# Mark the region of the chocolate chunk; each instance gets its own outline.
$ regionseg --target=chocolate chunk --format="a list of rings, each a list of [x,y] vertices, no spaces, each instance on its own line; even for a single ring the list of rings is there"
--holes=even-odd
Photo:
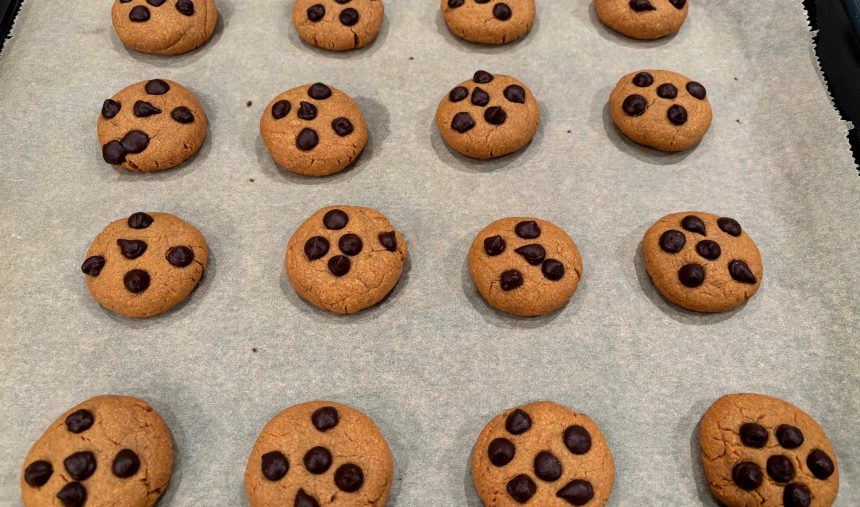
[[[142,152],[148,147],[149,141],[148,135],[140,131],[134,130],[126,134],[120,142],[123,148],[127,153],[136,154]]]
[[[349,217],[344,211],[337,209],[333,209],[326,213],[323,218],[323,223],[326,228],[330,230],[341,230],[349,223]]]
[[[334,276],[339,277],[345,276],[350,270],[351,266],[351,262],[348,257],[341,255],[337,255],[330,258],[328,262],[328,267],[330,271]]]
[[[575,506],[580,506],[585,505],[593,499],[594,495],[593,487],[589,481],[585,480],[573,480],[557,492],[556,496]]]
[[[469,113],[465,112],[458,112],[452,120],[451,127],[453,130],[459,133],[464,133],[470,130],[476,126],[475,122]]]
[[[475,3],[480,4],[485,4],[490,2],[492,0],[475,0]]]
[[[757,282],[756,278],[748,266],[744,261],[734,260],[728,264],[729,273],[734,280],[741,283],[756,284]],[[802,441],[802,433],[801,435],[801,443]]]
[[[563,278],[565,273],[565,268],[562,262],[554,259],[547,259],[543,264],[541,268],[543,274],[549,281],[557,281]]]
[[[153,223],[154,219],[151,215],[141,212],[137,212],[128,217],[127,224],[129,228],[136,229],[144,229],[149,227]]]
[[[501,236],[497,235],[495,236],[489,237],[484,240],[484,250],[487,255],[492,257],[500,255],[505,252],[506,248],[506,242]]]
[[[512,10],[507,4],[503,3],[497,3],[493,8],[493,16],[497,19],[504,21],[509,20],[512,16]]]
[[[333,459],[331,454],[325,447],[317,446],[310,449],[304,456],[303,460],[305,467],[310,473],[318,475],[326,472],[332,464]]]
[[[308,96],[316,100],[325,100],[331,97],[333,91],[328,86],[322,83],[314,83],[309,87],[308,92]]]
[[[494,80],[494,76],[488,72],[481,70],[477,70],[473,77],[473,81],[480,84],[487,84]]]
[[[463,100],[469,96],[469,92],[467,88],[460,86],[453,88],[449,93],[449,100],[454,103],[459,102]]]
[[[497,467],[502,467],[506,465],[514,458],[516,451],[514,444],[510,440],[503,438],[496,438],[489,443],[488,450],[488,456],[492,464]]]
[[[133,451],[129,449],[122,449],[117,454],[112,465],[112,472],[116,477],[125,479],[134,476],[139,470],[141,464],[138,455]]]
[[[500,277],[500,285],[503,291],[510,291],[518,288],[523,285],[524,281],[522,275],[519,271],[515,270],[509,270],[502,273]]]
[[[591,449],[592,441],[589,432],[583,427],[579,425],[572,425],[566,429],[563,435],[564,442],[569,451],[576,455],[584,455]]]
[[[96,471],[96,459],[94,454],[89,451],[80,451],[72,454],[65,458],[63,463],[66,470],[71,478],[78,481],[82,481],[88,479]]]
[[[516,85],[510,85],[504,89],[503,94],[508,101],[515,103],[524,104],[526,100],[526,93],[523,87]]]
[[[531,428],[532,422],[531,418],[528,413],[518,408],[517,408],[507,416],[505,424],[506,430],[513,435],[519,435],[525,433]]]
[[[350,3],[353,0],[335,0],[335,2],[342,5]]]
[[[364,480],[364,476],[360,467],[354,464],[348,463],[339,467],[335,473],[335,483],[340,490],[347,492],[353,492],[357,491],[363,486]]]
[[[111,99],[108,99],[104,101],[101,113],[102,117],[106,119],[112,119],[120,112],[121,108],[121,104]]]
[[[315,119],[317,116],[317,108],[312,104],[301,100],[297,115],[300,119],[309,121]]]
[[[147,94],[152,95],[163,95],[169,92],[170,88],[169,84],[165,81],[160,79],[155,79],[147,82],[145,86],[145,90]]]
[[[317,132],[310,128],[303,128],[300,132],[296,139],[296,146],[303,151],[311,151],[319,144],[319,138]]]
[[[457,8],[462,6],[465,2],[465,0],[448,0],[447,4],[449,8]]]
[[[792,480],[795,475],[795,469],[791,461],[787,457],[780,455],[769,456],[766,465],[767,474],[776,482],[781,483],[786,483]]]
[[[777,440],[782,447],[788,449],[794,449],[800,447],[804,442],[805,438],[801,430],[793,425],[783,424],[778,427],[776,431]]]
[[[125,160],[126,151],[122,146],[119,141],[111,141],[103,146],[102,150],[103,154],[103,159],[108,163],[112,165],[121,165]]]
[[[177,11],[186,16],[190,16],[194,15],[195,10],[194,5],[192,0],[177,0],[175,7]]]
[[[101,256],[92,256],[85,260],[81,267],[82,272],[87,275],[95,277],[99,276],[99,275],[105,264],[105,259]]]
[[[83,485],[77,482],[71,482],[62,487],[56,496],[60,501],[64,507],[83,507],[87,499],[87,492]]]
[[[816,449],[811,451],[806,460],[807,466],[812,474],[817,478],[821,480],[824,480],[830,477],[835,471],[835,466],[832,460],[823,450]]]
[[[167,262],[173,266],[179,268],[184,268],[190,265],[193,261],[195,257],[192,249],[184,246],[177,246],[169,249],[166,255]]]
[[[262,455],[261,464],[261,469],[264,476],[270,481],[279,481],[288,473],[289,467],[289,463],[287,457],[279,451],[272,451]]]
[[[118,239],[117,244],[122,255],[128,259],[135,259],[143,255],[147,249],[147,245],[144,241],[138,240],[132,240]]]
[[[183,124],[190,124],[194,122],[195,118],[193,114],[189,108],[184,106],[180,106],[171,111],[171,118],[178,123]]]
[[[128,271],[124,277],[124,285],[129,292],[136,294],[143,292],[150,286],[150,276],[146,271],[135,269],[135,270]]]
[[[686,84],[686,89],[690,95],[697,99],[702,100],[706,99],[706,91],[705,87],[701,84],[695,81],[691,81]]]
[[[314,4],[307,9],[307,16],[309,20],[313,22],[317,22],[323,19],[325,15],[326,11],[324,6],[320,4]]]
[[[763,476],[761,469],[757,464],[750,462],[742,462],[735,465],[732,471],[732,478],[737,486],[746,491],[751,491],[756,489],[762,484]]]
[[[707,236],[705,223],[699,217],[692,215],[688,215],[683,218],[681,222],[681,227],[688,231],[699,234],[703,236]]]
[[[810,507],[812,499],[811,493],[808,487],[802,484],[794,483],[786,486],[783,493],[783,503],[784,507]]]
[[[715,260],[719,258],[721,254],[721,248],[719,244],[714,241],[710,240],[703,240],[697,243],[696,248],[697,253],[702,257],[709,260]]]
[[[326,406],[318,409],[312,414],[311,419],[313,426],[319,431],[324,433],[336,427],[339,423],[339,414],[335,407]]]
[[[551,453],[547,451],[541,451],[535,456],[534,463],[534,471],[536,476],[543,481],[552,482],[558,480],[562,474],[562,467],[560,461]]]
[[[354,26],[359,22],[360,18],[359,12],[353,8],[347,8],[342,11],[339,16],[340,21],[343,25],[348,26]]]
[[[150,19],[150,12],[148,8],[144,6],[134,6],[129,13],[129,20],[136,23],[145,22]]]
[[[479,87],[475,87],[472,93],[471,102],[474,105],[481,107],[488,105],[490,101],[490,96],[486,91]]]
[[[304,490],[300,488],[296,495],[294,502],[294,507],[320,507],[320,505],[315,498],[307,494]]]
[[[506,488],[509,495],[517,502],[523,504],[528,502],[536,492],[537,487],[533,480],[524,474],[519,474],[510,480],[507,484]]]
[[[767,443],[769,437],[766,429],[757,423],[745,423],[740,427],[739,434],[741,441],[745,446],[753,448],[763,448]]]
[[[53,467],[50,462],[43,460],[37,460],[28,465],[25,470],[24,477],[26,483],[32,487],[40,487],[46,484],[52,475],[53,473]]]
[[[139,100],[134,103],[133,112],[136,117],[143,118],[159,114],[163,111],[162,110],[150,103],[142,100]]]
[[[692,263],[681,267],[678,272],[678,276],[681,283],[688,288],[695,288],[700,286],[704,283],[705,277],[705,272],[702,266],[698,264]]]
[[[535,239],[541,236],[541,230],[537,222],[532,220],[519,222],[515,227],[515,232],[520,238],[525,239]]]
[[[529,244],[516,249],[515,252],[520,255],[531,265],[540,265],[544,261],[546,254],[545,248],[538,244]]]
[[[390,252],[395,252],[397,249],[397,243],[396,234],[393,230],[389,232],[381,233],[378,236],[378,238],[380,243],[384,248]]]
[[[724,217],[722,217],[717,220],[718,227],[724,232],[730,235],[735,237],[739,237],[742,233],[742,229],[739,223],[735,219]]]
[[[650,87],[654,81],[653,77],[650,73],[642,71],[636,74],[633,78],[633,84],[638,87]]]
[[[652,11],[656,9],[649,0],[630,0],[629,5],[632,10],[636,12]]]
[[[662,234],[659,240],[659,245],[663,251],[674,254],[680,252],[684,247],[686,243],[685,235],[681,232],[676,230],[668,230]]]
[[[680,10],[683,9],[686,4],[686,0],[669,0],[669,3],[673,5],[676,9]]]
[[[493,125],[499,126],[505,123],[507,119],[507,114],[503,108],[499,106],[492,106],[485,110],[484,117],[485,121]]]
[[[670,122],[677,126],[680,126],[686,123],[688,119],[688,115],[686,110],[683,106],[677,105],[673,105],[668,109],[667,116]]]
[[[148,4],[149,4],[155,7],[159,7],[164,4],[166,0],[146,0]]]
[[[311,261],[319,259],[325,256],[328,252],[330,248],[330,244],[326,238],[320,236],[316,236],[307,240],[304,247],[304,251],[309,261]]]
[[[341,237],[338,243],[340,250],[345,254],[351,256],[359,255],[363,248],[363,243],[360,237],[354,234],[346,234]]]
[[[344,117],[338,117],[332,121],[331,126],[335,133],[340,137],[345,137],[353,133],[354,129],[352,122],[348,119]]]
[[[644,97],[638,94],[632,94],[625,98],[622,104],[622,109],[627,115],[635,117],[642,115],[648,107],[648,102]]]
[[[657,88],[657,95],[662,98],[667,99],[673,99],[677,97],[678,91],[674,85],[670,83],[664,83]]]
[[[291,109],[291,103],[286,100],[278,100],[272,107],[271,113],[273,118],[276,120],[282,119],[288,115]]]
[[[91,428],[95,421],[94,416],[88,409],[79,409],[66,417],[65,424],[67,428],[71,433],[78,434],[86,431]]]

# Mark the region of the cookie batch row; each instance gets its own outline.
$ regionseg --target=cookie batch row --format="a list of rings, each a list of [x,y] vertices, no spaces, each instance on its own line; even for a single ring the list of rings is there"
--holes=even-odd
[[[174,453],[169,429],[158,413],[143,400],[122,396],[99,396],[77,405],[57,419],[33,446],[24,462],[20,483],[26,507],[54,506],[121,505],[128,507],[147,507],[155,504],[166,490],[173,471]],[[727,507],[772,506],[797,507],[830,506],[838,495],[839,475],[835,451],[821,426],[804,411],[780,399],[757,394],[729,394],[713,402],[698,424],[701,460],[711,493]],[[372,419],[352,407],[329,401],[313,401],[286,408],[265,425],[251,450],[244,476],[245,491],[250,506],[318,507],[322,505],[383,506],[388,502],[394,475],[394,457],[383,435]],[[541,401],[510,409],[491,419],[478,436],[471,454],[471,475],[479,496],[486,506],[604,506],[611,496],[616,472],[609,444],[597,424],[588,416],[553,402]]]

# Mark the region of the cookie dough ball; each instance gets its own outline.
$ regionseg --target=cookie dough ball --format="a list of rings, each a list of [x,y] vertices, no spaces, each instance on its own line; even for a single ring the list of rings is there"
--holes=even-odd
[[[155,172],[176,167],[197,153],[204,143],[207,130],[207,117],[201,104],[189,90],[170,80],[154,79],[129,86],[104,102],[98,121],[98,136],[104,160],[109,164],[135,172]]]
[[[386,297],[399,281],[407,256],[406,242],[400,233],[382,214],[373,209],[353,206],[335,206],[319,210],[300,226],[289,241],[285,258],[286,274],[294,289],[301,298],[322,309],[341,314],[352,314],[374,305]]]
[[[202,234],[193,226],[170,214],[153,212],[148,213],[138,212],[125,219],[117,220],[106,227],[94,240],[81,267],[91,296],[103,307],[113,312],[130,317],[143,318],[159,315],[184,300],[198,284],[208,263],[208,247]]]
[[[490,305],[500,310],[514,315],[526,317],[543,315],[555,311],[567,303],[576,290],[582,275],[582,259],[574,242],[562,229],[547,221],[534,218],[505,218],[492,223],[477,235],[469,252],[469,268],[478,291]]]
[[[70,507],[120,505],[131,507],[148,507],[154,505],[165,491],[172,473],[174,460],[171,436],[167,426],[157,412],[144,401],[132,397],[108,395],[92,398],[72,408],[53,423],[33,446],[24,462],[20,483],[24,505],[28,507],[47,506],[61,506]]]
[[[515,41],[527,35],[530,31],[535,21],[536,11],[534,0],[441,0],[441,9],[446,23],[451,32],[463,39],[475,43],[499,45]]]
[[[659,219],[645,234],[642,246],[646,269],[653,283],[662,296],[676,305],[698,312],[722,312],[732,309],[750,299],[760,287],[763,275],[762,259],[757,246],[736,220],[709,213],[690,211],[671,214]]]
[[[730,394],[720,398],[708,409],[701,420],[699,432],[702,462],[711,492],[726,507],[772,506],[790,507],[831,506],[835,500],[839,485],[838,463],[834,449],[821,426],[808,414],[786,401],[758,394]]]
[[[540,111],[535,97],[525,84],[509,76],[491,74],[484,71],[477,71],[471,80],[463,82],[451,90],[439,103],[435,117],[436,125],[444,141],[453,149],[466,156],[481,159],[500,157],[522,149],[531,141],[537,130],[540,120]]]
[[[321,83],[294,88],[275,97],[266,108],[260,122],[261,135],[269,152],[277,164],[292,172],[308,176],[326,176],[342,171],[353,163],[365,148],[368,138],[368,131],[361,109],[349,96],[339,90]]]
[[[245,474],[245,491],[251,507],[268,507],[281,506],[314,507],[326,505],[384,507],[389,497],[393,478],[393,457],[386,441],[374,422],[362,412],[342,404],[326,401],[315,401],[292,406],[274,417],[264,428],[251,451]]]
[[[682,26],[687,16],[688,10],[687,0],[594,0],[595,11],[602,23],[615,31],[632,38],[645,40],[658,39],[676,33]]]
[[[341,51],[362,48],[374,41],[380,31],[384,16],[383,0],[296,0],[292,14],[293,22],[300,37],[308,44],[332,51]]]
[[[604,506],[608,501],[614,484],[614,461],[600,428],[588,417],[554,402],[542,401],[505,411],[489,422],[478,438],[473,450],[471,463],[472,477],[484,505],[498,507],[516,507],[523,504],[545,507]]]
[[[122,42],[128,47],[144,53],[163,55],[176,55],[188,52],[205,44],[212,36],[215,31],[218,15],[214,0],[115,0],[112,9],[112,20],[115,31]]]

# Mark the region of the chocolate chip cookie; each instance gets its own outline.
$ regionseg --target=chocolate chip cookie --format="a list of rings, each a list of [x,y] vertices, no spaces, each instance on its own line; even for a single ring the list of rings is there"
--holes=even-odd
[[[479,233],[473,242],[469,254],[469,264],[472,277],[479,292],[490,305],[504,312],[525,317],[543,315],[561,308],[571,297],[577,289],[582,273],[582,259],[574,241],[561,229],[548,221],[532,218],[505,218],[492,223]]]
[[[527,35],[530,31],[535,21],[536,11],[534,0],[441,0],[441,9],[446,23],[451,32],[463,39],[475,43],[500,45],[515,41]]]
[[[153,172],[169,169],[177,166],[198,152],[205,140],[207,129],[207,119],[203,107],[191,92],[177,83],[168,80],[154,79],[129,86],[104,102],[98,121],[98,136],[105,162],[135,172]]]
[[[286,274],[296,292],[301,298],[322,309],[341,314],[351,314],[377,304],[392,290],[399,280],[407,257],[406,243],[403,237],[381,213],[373,209],[353,206],[335,206],[319,210],[300,226],[289,241],[285,257]]]
[[[362,506],[383,507],[389,498],[393,476],[393,457],[386,441],[373,421],[360,411],[342,404],[325,401],[314,401],[293,406],[278,414],[264,427],[251,452],[245,474],[245,490],[251,507],[274,506],[317,507],[324,505]]]
[[[729,310],[743,303],[754,295],[760,286],[762,279],[762,260],[758,247],[735,219],[702,212],[681,212],[665,216],[656,222],[645,234],[642,246],[646,270],[658,291],[669,301],[681,307],[700,312],[720,312]]]
[[[649,40],[661,38],[675,33],[681,28],[687,16],[689,7],[686,0],[594,0],[594,6],[597,14],[602,23],[619,33],[635,39]]]
[[[132,397],[108,395],[95,397],[72,408],[53,423],[32,447],[24,462],[20,484],[24,506],[57,506],[70,507],[120,505],[131,507],[148,507],[155,504],[167,488],[173,469],[173,451],[171,437],[167,426],[157,412],[144,401]]]
[[[214,0],[114,0],[112,11],[112,22],[117,35],[126,46],[140,52],[163,55],[176,55],[188,52],[205,44],[211,37],[215,31],[218,15]]]
[[[368,132],[361,109],[350,97],[341,91],[321,83],[296,87],[275,97],[265,109],[260,122],[261,135],[274,161],[291,172],[309,176],[327,176],[341,171],[353,163],[363,151],[368,139]]]
[[[547,401],[541,401],[505,411],[489,422],[478,438],[472,453],[471,465],[473,481],[484,504],[489,507],[516,506],[524,504],[545,507],[585,506],[594,507],[605,505],[610,497],[614,481],[614,462],[608,446],[598,426],[587,416],[555,403]]]
[[[758,394],[730,394],[718,399],[707,411],[701,420],[699,433],[704,469],[712,495],[728,507],[773,506],[795,507],[830,506],[835,501],[839,485],[839,475],[836,454],[824,431],[816,421],[802,410],[783,400]]]
[[[296,0],[292,12],[293,22],[300,37],[308,44],[332,51],[341,51],[362,48],[374,41],[380,31],[384,16],[383,0]]]
[[[174,216],[166,213],[148,213],[138,212],[125,219],[118,220],[108,225],[94,240],[81,267],[91,295],[101,305],[109,310],[129,317],[144,318],[161,314],[185,299],[198,284],[208,263],[208,247],[202,234],[193,226]]]
[[[704,85],[675,72],[660,70],[645,70],[623,76],[611,93],[609,104],[615,126],[634,142],[666,152],[676,152],[690,149],[701,140],[711,125],[712,112]]]
[[[485,159],[500,157],[519,150],[526,146],[536,133],[540,119],[540,111],[535,97],[523,83],[509,76],[491,74],[485,71],[477,71],[471,81],[466,81],[453,88],[438,106],[435,118],[437,127],[444,141],[457,152],[472,158]]]

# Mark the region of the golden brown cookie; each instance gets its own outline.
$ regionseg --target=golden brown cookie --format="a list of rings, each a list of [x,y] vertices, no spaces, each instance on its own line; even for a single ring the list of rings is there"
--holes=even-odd
[[[536,11],[534,0],[441,0],[441,9],[446,23],[452,33],[465,40],[476,43],[497,45],[513,42],[527,35],[530,31],[535,21]]]
[[[561,308],[571,297],[577,289],[582,273],[582,260],[576,245],[566,232],[553,224],[542,219],[513,217],[499,220],[489,225],[477,235],[469,250],[469,266],[472,277],[479,292],[490,305],[502,311],[524,317],[543,315]]]
[[[464,82],[451,90],[438,106],[435,118],[437,127],[444,141],[456,151],[469,157],[485,159],[500,157],[519,150],[526,146],[536,133],[540,119],[540,111],[535,97],[525,85],[512,77],[492,74],[478,70],[472,80]]]
[[[605,505],[611,494],[614,481],[614,462],[608,446],[600,429],[589,417],[553,402],[541,401],[505,411],[490,421],[479,436],[473,450],[471,464],[473,481],[484,504],[489,507],[516,506],[524,504],[543,507],[589,506],[596,507]]]
[[[30,507],[47,506],[82,507],[102,506],[147,507],[155,504],[167,488],[173,469],[173,449],[169,429],[157,412],[144,401],[132,397],[107,395],[95,397],[72,408],[53,423],[33,446],[24,462],[20,484],[24,506]]]
[[[669,301],[681,307],[700,312],[720,312],[729,310],[743,303],[754,295],[760,286],[763,274],[761,255],[756,245],[736,220],[708,213],[688,211],[676,213],[660,218],[645,234],[642,246],[646,270],[658,291]]]
[[[358,506],[383,507],[389,498],[393,477],[393,457],[386,441],[373,421],[360,411],[342,404],[325,401],[314,401],[293,406],[278,414],[264,427],[251,452],[245,474],[245,491],[251,507],[283,507]]]
[[[821,426],[802,410],[783,400],[758,394],[731,394],[719,398],[705,413],[700,423],[699,436],[705,473],[712,494],[727,507],[826,507],[832,505],[836,498],[839,485],[839,475],[836,454]]]
[[[292,12],[293,22],[300,37],[308,44],[332,51],[342,51],[361,48],[371,43],[379,34],[384,17],[384,6],[382,0],[296,0]]]
[[[393,289],[399,280],[407,257],[406,243],[403,237],[381,213],[369,208],[350,206],[335,206],[319,210],[300,226],[289,241],[285,257],[286,274],[298,295],[315,306],[335,313],[351,314],[377,304]]]
[[[678,73],[662,70],[647,70],[629,74],[621,78],[611,93],[609,103],[615,126],[634,142],[666,152],[675,152],[690,149],[702,139],[711,125],[712,112],[704,86]]]
[[[207,119],[203,107],[191,92],[177,83],[168,80],[154,79],[129,86],[104,102],[98,121],[98,136],[104,160],[109,164],[137,172],[155,172],[175,167],[194,155],[202,147],[207,131]]]
[[[205,44],[211,37],[215,31],[218,15],[214,0],[115,0],[112,9],[112,19],[114,28],[118,36],[126,46],[140,52],[163,55],[176,55],[188,52]]]
[[[368,138],[368,132],[361,109],[350,97],[341,91],[320,83],[293,88],[275,97],[265,109],[260,122],[261,135],[271,155],[276,163],[292,172],[309,176],[327,176],[341,171],[353,163],[365,148]]]
[[[594,0],[594,6],[597,14],[602,23],[619,33],[635,39],[649,40],[661,38],[675,33],[681,28],[688,14],[688,8],[687,0]]]
[[[89,249],[82,268],[91,295],[101,305],[111,311],[130,317],[144,318],[161,314],[182,301],[191,293],[202,277],[208,262],[208,247],[202,234],[193,226],[174,216],[166,213],[146,213],[138,212],[125,219],[118,220],[108,225],[95,239]]]

